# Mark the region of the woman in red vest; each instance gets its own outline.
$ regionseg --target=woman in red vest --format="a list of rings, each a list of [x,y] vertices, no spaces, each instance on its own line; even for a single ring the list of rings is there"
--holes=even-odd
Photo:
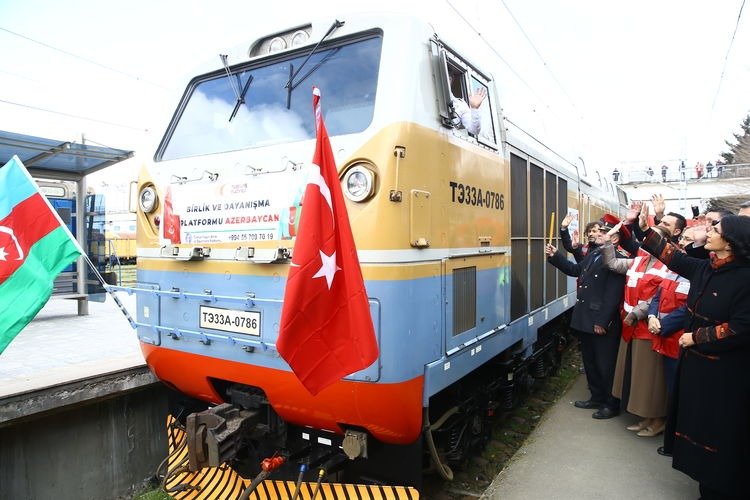
[[[627,411],[642,418],[639,423],[626,427],[643,437],[652,437],[663,433],[666,413],[667,397],[663,363],[660,355],[652,350],[653,335],[649,332],[647,321],[648,307],[658,288],[668,271],[665,265],[644,251],[639,249],[633,258],[625,259],[615,259],[613,245],[605,238],[602,254],[605,265],[614,271],[626,275],[623,309],[623,328],[612,391],[613,395],[625,403]],[[617,230],[620,226],[616,226],[608,235]]]
[[[648,330],[654,335],[652,348],[663,356],[665,376],[668,393],[671,394],[677,367],[677,360],[679,356],[679,349],[678,341],[683,331],[683,325],[687,316],[686,301],[690,286],[690,281],[670,270],[661,283],[657,292],[649,307],[648,316]],[[683,251],[686,246],[693,242],[693,233],[694,227],[688,227],[681,233],[678,244]]]

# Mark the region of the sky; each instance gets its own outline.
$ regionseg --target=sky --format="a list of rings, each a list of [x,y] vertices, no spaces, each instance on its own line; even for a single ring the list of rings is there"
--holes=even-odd
[[[142,163],[148,163],[180,97],[198,62],[215,59],[222,47],[249,41],[287,23],[288,13],[332,16],[346,9],[396,11],[434,8],[440,1],[449,13],[461,12],[454,22],[466,23],[484,35],[500,54],[521,53],[538,67],[569,105],[571,120],[578,123],[587,162],[603,171],[637,169],[685,160],[688,165],[716,160],[750,109],[750,6],[745,6],[737,26],[743,0],[633,0],[626,2],[591,0],[459,0],[354,2],[339,0],[264,2],[217,0],[132,0],[128,2],[81,0],[0,0],[0,130],[64,140],[81,141],[136,151],[136,157],[91,178],[90,186],[134,180]],[[513,43],[506,43],[504,33],[514,31]]]

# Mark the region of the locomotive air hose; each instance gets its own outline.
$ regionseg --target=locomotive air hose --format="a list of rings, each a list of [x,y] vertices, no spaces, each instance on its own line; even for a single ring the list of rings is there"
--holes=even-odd
[[[326,471],[325,469],[321,467],[318,472],[318,476],[315,489],[311,498],[311,500],[315,500],[317,496],[320,489],[322,480],[325,475],[326,475]]]
[[[447,464],[442,463],[438,454],[432,435],[432,431],[440,428],[448,418],[459,411],[459,407],[453,407],[444,413],[435,424],[429,425],[429,412],[428,408],[424,408],[424,414],[423,421],[426,423],[424,431],[425,436],[432,460],[441,476],[447,480],[453,480],[453,472]]]
[[[307,465],[303,463],[304,464],[301,464],[299,473],[298,478],[296,483],[295,492],[293,496],[292,500],[297,500],[301,489],[301,485],[303,477],[307,469]]]
[[[256,489],[258,485],[262,482],[268,477],[269,473],[265,471],[261,471],[252,481],[250,485],[244,490],[239,500],[248,500],[252,492]]]

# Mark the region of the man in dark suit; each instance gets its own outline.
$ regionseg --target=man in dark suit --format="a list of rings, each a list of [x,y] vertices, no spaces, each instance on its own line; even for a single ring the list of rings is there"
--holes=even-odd
[[[548,262],[567,275],[577,277],[577,300],[573,310],[570,326],[576,333],[579,339],[584,366],[591,396],[589,400],[575,402],[576,407],[597,410],[592,416],[597,419],[606,419],[616,416],[619,412],[619,400],[611,395],[614,373],[621,332],[621,322],[620,311],[623,300],[625,276],[611,271],[603,264],[600,249],[606,233],[612,227],[608,222],[600,221],[598,238],[590,244],[589,252],[579,264],[570,261],[552,245],[547,245],[545,250],[548,256]],[[617,246],[618,235],[614,235],[613,243]]]

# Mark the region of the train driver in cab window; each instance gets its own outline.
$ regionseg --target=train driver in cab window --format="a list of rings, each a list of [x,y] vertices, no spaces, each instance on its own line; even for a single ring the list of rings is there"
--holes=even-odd
[[[466,99],[466,91],[464,77],[464,73],[449,65],[448,70],[454,115],[453,121],[456,128],[462,128],[466,129],[468,133],[474,136],[478,135],[481,129],[481,114],[479,109],[487,95],[487,90],[483,87],[479,87],[476,92],[470,95]]]

